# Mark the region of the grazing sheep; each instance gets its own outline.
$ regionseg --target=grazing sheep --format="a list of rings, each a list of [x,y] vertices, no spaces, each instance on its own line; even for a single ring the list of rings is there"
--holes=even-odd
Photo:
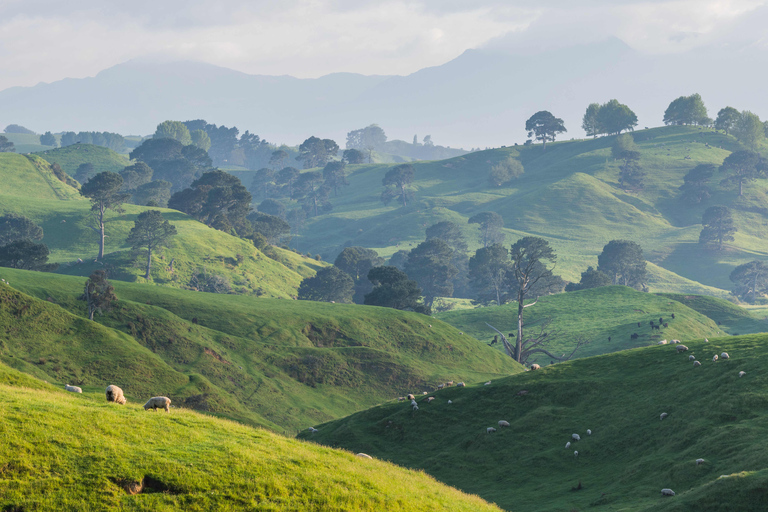
[[[689,361],[691,361],[695,360],[695,356],[693,355],[689,355]]]
[[[537,370],[541,368],[539,364],[532,364],[530,368],[532,370]]]
[[[428,397],[428,399],[427,400],[429,404],[431,401],[435,400],[435,397]]]
[[[668,344],[668,342],[665,338],[665,340],[662,340],[657,343],[659,345],[664,345]]]
[[[487,381],[487,382],[483,384],[486,386],[487,386],[491,384],[491,381]]]
[[[700,459],[696,459],[696,465],[699,465],[705,462],[706,461],[702,458],[698,458]]]
[[[742,376],[746,375],[746,372],[742,371],[739,372],[739,377],[744,377]]]
[[[675,496],[675,492],[670,489],[666,488],[661,490],[661,494],[664,496]]]
[[[701,363],[699,361],[695,360],[693,366],[696,367],[701,366]]]
[[[449,399],[447,403],[449,404],[452,404],[452,401],[450,400]]]
[[[592,433],[593,432],[589,429],[587,429],[587,435],[591,435]]]
[[[417,404],[418,403],[414,400],[412,400],[411,403],[412,406],[416,406]]]
[[[416,399],[415,398],[413,394],[408,394],[407,397],[407,399],[412,400]]]
[[[457,387],[465,387],[465,383],[463,382],[459,382],[458,384],[457,382]]]
[[[723,359],[729,359],[729,356],[727,352],[724,352],[719,356]]]
[[[499,427],[508,427],[510,426],[509,422],[508,422],[504,420],[499,420],[498,423]]]
[[[574,457],[578,457],[579,453],[578,451],[574,451]]]
[[[676,346],[677,353],[680,353],[688,350],[688,347],[684,345],[681,344]]]
[[[357,453],[356,456],[362,458],[372,459],[372,457],[364,453]]]
[[[486,430],[486,431],[488,434],[496,432],[496,428],[492,427],[488,427]]]
[[[577,441],[581,440],[580,439],[580,436],[578,434],[574,433],[573,435],[572,433],[572,440]]]
[[[709,342],[709,341],[705,336],[704,340],[705,342]]]
[[[673,344],[677,344],[681,343],[681,341],[676,339],[674,339],[671,341]]]
[[[425,391],[421,393],[423,394],[421,395],[426,395],[429,393]]]
[[[149,399],[143,406],[145,410],[152,408],[154,412],[159,408],[163,408],[168,413],[171,402],[169,398],[161,396],[157,396]]]
[[[72,386],[67,384],[66,386],[65,384],[65,390],[71,392],[78,393],[82,393],[82,389],[80,387],[76,386]]]
[[[122,389],[114,385],[109,385],[106,389],[106,398],[108,402],[115,402],[123,406],[127,401],[123,393]]]
[[[443,389],[445,385],[443,384],[438,384],[437,389],[439,390]]]
[[[405,399],[405,397],[398,397],[398,401],[404,401]]]
[[[660,420],[661,420],[665,419],[668,415],[668,413],[664,412],[660,414]]]
[[[308,429],[311,433],[315,433],[319,432],[319,430],[313,427],[309,427]]]
[[[418,405],[413,405],[412,410],[415,411],[419,410],[419,409]]]
[[[566,443],[565,448],[568,449],[570,448],[571,444],[570,440],[569,442]]]
[[[713,362],[717,362],[718,358],[718,356],[719,355],[715,354],[712,360]]]
[[[452,381],[450,381],[445,383],[445,387],[449,387],[454,385],[454,382]]]

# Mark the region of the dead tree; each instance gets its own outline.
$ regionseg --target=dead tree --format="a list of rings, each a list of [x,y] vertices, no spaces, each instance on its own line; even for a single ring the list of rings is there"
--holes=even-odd
[[[522,364],[526,364],[530,356],[537,353],[543,353],[558,361],[565,361],[571,359],[580,348],[590,342],[582,336],[576,338],[576,344],[571,353],[567,355],[557,356],[553,354],[543,346],[547,342],[560,336],[562,332],[554,329],[550,329],[551,320],[542,321],[537,333],[532,336],[527,336],[520,341],[512,344],[504,334],[493,326],[487,323],[485,324],[495,331],[500,337],[506,352],[510,357]]]

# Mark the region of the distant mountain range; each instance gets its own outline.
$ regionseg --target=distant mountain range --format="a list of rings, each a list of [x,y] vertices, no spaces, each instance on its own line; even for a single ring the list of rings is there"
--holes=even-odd
[[[763,93],[768,56],[760,47],[708,47],[682,54],[650,57],[636,52],[616,38],[597,43],[535,53],[508,52],[497,50],[470,50],[442,65],[423,69],[408,76],[369,76],[338,72],[315,79],[252,75],[200,62],[170,62],[130,61],[107,69],[90,78],[68,79],[32,87],[13,87],[0,92],[0,124],[19,123],[38,132],[70,130],[104,130],[128,134],[150,134],[163,119],[183,120],[200,118],[256,133],[270,142],[296,144],[313,135],[335,139],[344,147],[346,132],[375,123],[383,127],[390,138],[411,141],[415,133],[421,139],[429,133],[436,144],[467,148],[506,145],[525,141],[524,121],[537,110],[549,110],[564,120],[569,131],[563,138],[582,137],[581,118],[588,104],[616,98],[631,107],[639,117],[640,127],[660,125],[665,107],[677,96],[700,92],[713,118],[724,105],[750,110],[765,118],[768,114],[768,97]]]

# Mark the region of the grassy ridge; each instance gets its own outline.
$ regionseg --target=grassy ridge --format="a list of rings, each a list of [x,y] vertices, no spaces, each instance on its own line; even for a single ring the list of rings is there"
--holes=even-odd
[[[119,172],[129,165],[129,161],[127,157],[119,154],[105,147],[88,144],[75,144],[69,146],[42,151],[35,154],[51,163],[58,163],[65,172],[73,177],[80,164],[89,163],[93,164],[96,171],[101,172],[107,171],[114,172]]]
[[[466,388],[450,388],[436,393],[432,404],[419,397],[420,411],[413,412],[409,404],[389,403],[319,427],[312,439],[318,443],[364,452],[408,467],[422,469],[442,481],[516,511],[609,510],[763,511],[768,507],[768,449],[763,441],[768,430],[768,377],[763,370],[768,364],[767,336],[751,335],[740,337],[684,341],[690,350],[679,354],[674,345],[649,347],[578,360]],[[731,359],[712,362],[712,355],[728,351]],[[671,488],[678,494],[673,498],[663,498],[660,489]],[[693,353],[703,366],[695,369],[687,357]],[[579,433],[582,439],[565,448],[573,433]],[[512,428],[499,428],[498,420],[508,420]],[[495,434],[486,434],[487,426],[499,429]],[[662,421],[658,419],[663,411],[670,415]],[[698,457],[706,460],[699,466],[694,462]]]
[[[759,315],[725,300],[706,296],[671,294],[658,294],[659,296],[669,298],[682,303],[715,321],[722,330],[733,335],[755,333],[768,331],[768,319],[763,315]]]
[[[2,476],[0,480],[0,509],[37,511],[50,510],[193,510],[296,510],[319,511],[364,510],[421,511],[491,511],[499,508],[443,485],[420,472],[402,469],[380,461],[363,459],[347,453],[289,439],[268,432],[174,408],[170,414],[145,412],[138,404],[117,405],[106,403],[101,393],[70,394],[57,390],[20,388],[1,385],[0,417]],[[130,496],[122,486],[144,480],[145,491]],[[0,377],[10,372],[0,365]]]

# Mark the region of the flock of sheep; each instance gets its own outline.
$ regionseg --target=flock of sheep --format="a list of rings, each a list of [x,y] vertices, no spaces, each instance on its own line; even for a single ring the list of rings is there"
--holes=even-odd
[[[167,397],[161,396],[157,396],[149,399],[143,406],[145,410],[153,409],[154,412],[159,408],[163,409],[167,412],[170,412],[170,408],[171,400]],[[127,401],[121,388],[114,385],[109,385],[106,389],[106,398],[107,402],[114,402],[123,406]],[[72,386],[67,384],[64,389],[67,391],[77,393],[82,393],[82,389],[77,386]]]

